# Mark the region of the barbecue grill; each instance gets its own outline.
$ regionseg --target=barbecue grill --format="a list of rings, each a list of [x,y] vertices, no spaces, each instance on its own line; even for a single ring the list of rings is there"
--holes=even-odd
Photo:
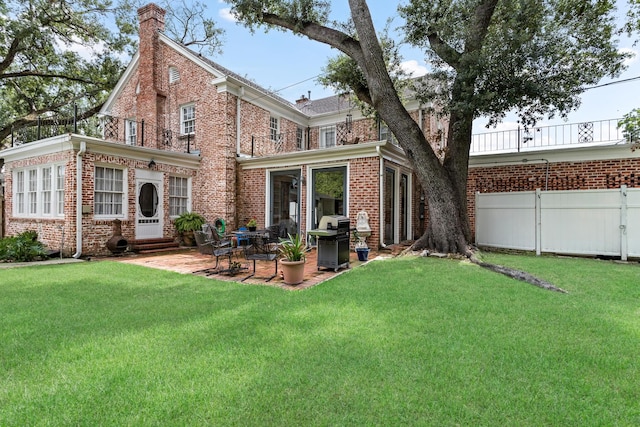
[[[321,267],[333,269],[335,271],[343,267],[349,268],[349,252],[350,220],[348,217],[337,215],[322,216],[317,229],[309,230],[307,234],[312,235],[317,237],[317,263],[318,271]]]

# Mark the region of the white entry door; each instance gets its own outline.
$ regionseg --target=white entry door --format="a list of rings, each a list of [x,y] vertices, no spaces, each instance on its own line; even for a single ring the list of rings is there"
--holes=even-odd
[[[159,238],[163,237],[163,173],[139,169],[136,172],[136,239],[146,239]]]

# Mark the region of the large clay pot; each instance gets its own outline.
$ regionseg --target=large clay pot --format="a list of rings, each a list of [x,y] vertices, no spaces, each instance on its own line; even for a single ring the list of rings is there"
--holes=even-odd
[[[288,285],[296,285],[302,282],[304,278],[304,270],[305,260],[297,261],[292,261],[282,260],[281,263],[284,283]]]

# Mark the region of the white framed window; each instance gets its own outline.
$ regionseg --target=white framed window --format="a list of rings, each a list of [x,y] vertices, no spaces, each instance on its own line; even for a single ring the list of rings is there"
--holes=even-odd
[[[193,134],[195,131],[195,104],[190,104],[181,107],[180,117],[181,117],[180,123],[182,135]]]
[[[320,148],[324,148],[333,147],[336,145],[336,130],[335,126],[329,126],[321,128],[320,133]]]
[[[296,146],[298,150],[300,150],[304,149],[305,145],[305,135],[304,128],[298,126],[296,130]]]
[[[24,178],[25,174],[24,171],[16,171],[14,181],[15,182],[14,187],[14,213],[17,215],[23,215],[25,212],[25,183]]]
[[[60,216],[64,215],[64,196],[65,174],[65,165],[59,165],[54,169],[56,170],[55,185],[56,215]]]
[[[46,167],[41,170],[41,193],[42,215],[52,215],[52,200],[53,196],[52,191],[52,182],[51,177],[52,167]]]
[[[277,117],[271,116],[270,119],[269,130],[270,128],[270,137],[271,141],[277,142],[279,140],[278,136],[279,132],[279,120]]]
[[[169,176],[169,215],[172,217],[176,217],[185,212],[189,212],[190,202],[190,179],[188,178],[173,176]]]
[[[37,214],[38,200],[37,196],[38,184],[38,169],[32,169],[28,171],[27,192],[27,196],[28,214],[34,216]]]
[[[137,122],[133,119],[127,119],[125,126],[125,139],[127,144],[133,146],[137,145]]]
[[[103,166],[95,166],[94,210],[95,216],[124,217],[124,204],[125,196],[124,191],[125,187],[124,176],[124,170],[116,168]]]
[[[382,141],[386,141],[395,143],[396,141],[394,136],[388,127],[383,121],[379,121],[379,140]]]
[[[15,216],[24,217],[49,218],[54,216],[59,217],[64,215],[64,177],[65,169],[64,165],[47,164],[20,170],[14,171],[13,212]],[[54,170],[57,175],[54,178]]]

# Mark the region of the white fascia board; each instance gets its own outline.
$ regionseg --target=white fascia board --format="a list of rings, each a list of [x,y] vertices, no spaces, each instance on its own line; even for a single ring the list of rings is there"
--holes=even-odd
[[[263,92],[236,79],[232,76],[225,76],[215,79],[210,82],[217,87],[218,93],[228,92],[236,96],[240,96],[241,91],[244,87],[244,94],[241,100],[248,102],[274,114],[275,116],[287,119],[303,126],[308,126],[308,118],[305,114],[293,107],[285,104],[273,98],[267,93]]]
[[[109,142],[96,138],[73,134],[65,134],[0,151],[0,157],[7,162],[19,160],[72,150],[76,151],[80,149],[81,141],[86,143],[87,152],[144,161],[148,161],[152,158],[157,162],[179,167],[183,167],[195,169],[199,168],[201,157],[195,154],[181,153],[144,147],[129,146],[125,144]]]
[[[128,83],[133,75],[138,66],[139,60],[139,51],[135,53],[135,54],[114,88],[111,92],[107,100],[102,107],[98,114],[101,115],[110,115],[111,109],[116,100],[124,88]]]
[[[258,158],[238,158],[237,161],[242,170],[254,169],[297,166],[339,161],[348,161],[355,158],[378,157],[377,147],[385,145],[386,141],[371,142],[340,146],[327,149],[318,149],[288,153]]]
[[[58,153],[74,149],[71,139],[71,134],[64,134],[37,141],[24,144],[13,147],[0,151],[0,158],[6,162],[4,163],[22,160],[27,158],[47,156],[46,155]]]
[[[469,168],[480,167],[488,167],[501,165],[520,164],[527,162],[542,161],[548,161],[552,163],[567,162],[575,162],[640,158],[640,150],[632,151],[630,145],[626,144],[611,144],[586,147],[566,147],[551,149],[532,150],[516,153],[498,153],[479,155],[471,155],[469,161]]]

